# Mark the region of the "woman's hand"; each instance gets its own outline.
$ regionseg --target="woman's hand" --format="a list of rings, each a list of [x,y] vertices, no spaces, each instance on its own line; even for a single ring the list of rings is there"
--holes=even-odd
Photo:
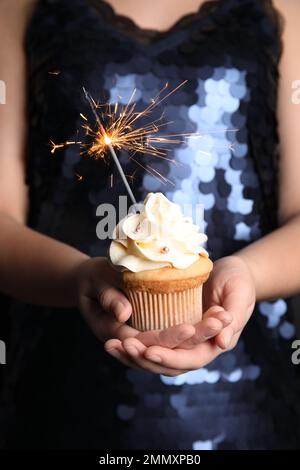
[[[220,259],[214,263],[214,268],[208,281],[203,288],[203,301],[205,310],[213,306],[220,305],[232,316],[232,323],[225,328],[215,339],[215,344],[223,350],[234,348],[238,340],[243,329],[250,318],[254,308],[256,300],[255,286],[253,278],[249,268],[244,260],[238,256],[229,256]]]
[[[252,276],[245,262],[237,256],[230,256],[221,259],[214,263],[214,268],[208,281],[203,285],[203,301],[204,311],[203,320],[195,326],[195,334],[191,336],[172,348],[155,345],[147,345],[143,340],[142,336],[129,337],[122,340],[111,340],[106,343],[107,350],[113,347],[120,351],[125,350],[131,358],[138,366],[151,371],[165,374],[165,370],[169,369],[167,375],[174,375],[205,366],[216,358],[220,353],[235,347],[242,330],[251,316],[255,303],[255,290]],[[221,321],[223,325],[218,331],[203,334],[203,325],[211,321],[215,322]]]
[[[105,342],[105,350],[118,359],[126,365],[133,367],[141,367],[154,372],[169,375],[178,375],[184,371],[176,366],[165,367],[143,358],[141,348],[144,352],[148,347],[156,346],[168,351],[182,344],[187,348],[193,347],[194,343],[198,344],[218,334],[224,326],[228,325],[230,318],[223,310],[217,307],[208,312],[204,320],[195,327],[191,325],[183,324],[168,328],[160,331],[156,330],[145,332],[140,332],[125,323],[132,313],[131,306],[127,298],[120,289],[121,279],[119,273],[113,269],[105,258],[93,258],[82,262],[77,270],[75,275],[78,293],[78,304],[84,318],[98,339]],[[135,350],[140,357],[136,357]],[[138,348],[134,349],[136,344]]]

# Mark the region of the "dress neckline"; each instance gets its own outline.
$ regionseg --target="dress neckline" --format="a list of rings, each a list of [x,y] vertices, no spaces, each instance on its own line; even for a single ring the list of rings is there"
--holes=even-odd
[[[102,15],[106,21],[110,23],[115,29],[124,35],[133,38],[139,43],[143,45],[149,45],[154,44],[176,32],[184,29],[199,19],[204,17],[209,13],[216,10],[221,3],[225,2],[225,0],[207,0],[200,4],[199,8],[194,12],[185,14],[175,21],[175,23],[165,30],[157,30],[148,28],[144,28],[138,25],[133,19],[128,16],[117,13],[114,7],[105,0],[87,0],[90,5],[97,13]]]

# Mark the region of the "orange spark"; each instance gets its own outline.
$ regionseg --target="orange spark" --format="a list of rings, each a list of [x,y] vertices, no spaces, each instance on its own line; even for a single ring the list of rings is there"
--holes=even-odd
[[[160,135],[161,130],[171,122],[164,122],[164,113],[154,120],[145,123],[155,108],[161,104],[182,87],[186,84],[187,79],[170,91],[168,83],[153,97],[145,108],[139,112],[136,108],[138,102],[134,101],[136,90],[134,89],[127,104],[123,106],[119,103],[97,103],[91,96],[90,99],[95,108],[95,115],[99,117],[99,123],[90,122],[84,114],[80,113],[80,117],[84,120],[82,128],[90,139],[89,143],[67,141],[63,144],[55,144],[51,140],[52,148],[51,153],[67,145],[80,144],[80,155],[86,155],[96,159],[104,159],[108,154],[108,146],[112,146],[116,151],[126,151],[129,158],[150,174],[164,182],[171,182],[150,165],[143,165],[133,156],[140,155],[146,155],[167,160],[174,164],[179,163],[166,155],[169,151],[168,145],[179,145],[187,142],[189,138],[201,138],[210,133],[232,132],[238,129],[216,129],[202,133],[185,133]],[[199,153],[211,155],[207,151],[199,149]],[[233,151],[233,144],[229,144],[228,148]],[[139,125],[142,120],[144,125]],[[111,186],[113,181],[111,178]]]
[[[52,147],[51,152],[53,154],[54,154],[56,150],[61,148],[65,147],[66,143],[59,144],[55,144],[51,139],[50,142],[50,143]]]
[[[56,144],[51,140],[50,139],[50,144],[52,148],[51,149],[51,153],[54,154],[57,149],[64,148],[65,146],[72,145],[82,144],[82,142],[78,141],[67,141],[63,143],[57,144]]]
[[[103,136],[104,142],[107,146],[108,145],[112,143],[112,141],[110,137],[106,134]]]

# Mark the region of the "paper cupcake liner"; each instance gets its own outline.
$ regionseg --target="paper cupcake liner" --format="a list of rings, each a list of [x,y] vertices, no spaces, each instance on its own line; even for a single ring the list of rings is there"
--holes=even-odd
[[[141,331],[157,329],[162,329],[182,323],[195,324],[202,318],[202,284],[196,287],[182,291],[167,293],[152,293],[145,291],[136,291],[128,288],[127,293],[132,306],[133,311],[130,322],[133,327]]]

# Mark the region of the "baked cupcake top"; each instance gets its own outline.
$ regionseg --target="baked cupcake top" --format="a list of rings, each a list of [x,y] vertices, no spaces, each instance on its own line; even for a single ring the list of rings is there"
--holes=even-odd
[[[170,201],[161,193],[149,193],[146,198],[139,213],[129,214],[118,223],[113,234],[113,240],[110,246],[109,254],[111,262],[122,269],[134,272],[138,272],[170,267],[181,269],[186,269],[194,263],[199,260],[199,256],[209,257],[203,245],[207,240],[206,234],[200,232],[199,227],[193,223],[191,218],[185,217],[179,205]]]

